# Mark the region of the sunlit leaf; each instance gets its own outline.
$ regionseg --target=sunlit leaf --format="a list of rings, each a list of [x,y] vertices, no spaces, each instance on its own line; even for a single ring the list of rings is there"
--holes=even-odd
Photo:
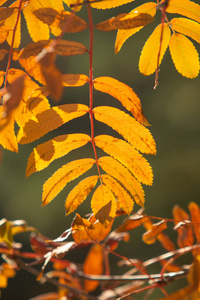
[[[2,43],[7,39],[10,29],[10,28],[4,25],[1,25],[0,28],[0,43]],[[1,9],[0,11],[1,13]]]
[[[40,145],[35,148],[34,149],[32,153],[30,154],[26,171],[26,176],[30,176],[33,173],[42,170],[47,167],[48,167],[50,163],[56,159],[68,154],[71,151],[78,148],[83,146],[86,145],[91,138],[88,135],[84,134],[67,134],[65,135],[57,136],[57,137]]]
[[[200,24],[192,20],[191,20],[184,18],[173,18],[170,22],[170,23],[172,26],[173,30],[174,30],[180,33],[188,36],[193,39],[199,43],[200,43]]]
[[[68,87],[82,86],[86,84],[86,83],[90,81],[89,80],[88,76],[87,76],[83,74],[64,74],[63,76],[62,74],[63,86]]]
[[[150,244],[155,243],[156,239],[160,233],[167,228],[167,223],[164,219],[163,221],[158,222],[160,223],[153,224],[152,229],[144,234],[143,235],[143,241],[148,244]]]
[[[98,178],[97,174],[96,176],[94,176],[88,177],[79,182],[70,192],[67,197],[65,204],[65,207],[66,215],[70,214],[72,212],[77,209],[80,204],[84,201],[96,185]]]
[[[23,127],[19,129],[18,135],[18,139],[21,144],[24,144],[29,143],[37,139],[38,139],[50,131],[51,131],[59,127],[73,119],[84,115],[89,111],[89,109],[86,105],[78,104],[63,104],[65,105],[56,106],[50,109],[36,115],[37,120],[33,119],[32,119],[25,123]]]
[[[200,5],[189,0],[170,0],[166,9],[166,12],[169,13],[181,14],[182,15],[192,19],[198,22],[200,22]]]
[[[127,39],[140,30],[145,26],[141,26],[133,29],[125,30],[122,29],[118,30],[115,43],[115,53],[118,53],[123,45]],[[152,16],[153,18],[156,13],[156,3],[152,2],[147,2],[149,3],[145,3],[131,11],[132,14],[137,13],[146,13]]]
[[[110,31],[120,29],[130,29],[138,27],[144,26],[153,22],[154,20],[154,18],[150,15],[146,13],[131,13],[127,14],[123,13],[115,17],[113,17],[107,20],[102,22],[95,25],[95,28],[104,31]]]
[[[199,72],[199,58],[198,53],[196,49],[190,40],[183,35],[182,34],[174,33],[170,39],[169,48],[172,59],[177,70],[180,73],[184,76],[190,78],[194,78],[198,76]]]
[[[43,187],[42,203],[43,206],[46,205],[55,198],[60,191],[67,185],[67,183],[77,178],[87,171],[94,165],[95,161],[94,159],[88,159],[90,158],[86,159],[82,159],[70,162],[59,169],[46,181]]]
[[[131,195],[134,199],[135,202],[139,205],[143,206],[144,204],[144,192],[140,184],[124,166],[116,160],[111,157],[104,156],[106,157],[101,157],[98,161],[99,164],[104,171],[108,174],[115,178]]]
[[[9,8],[5,7],[0,7],[0,21],[2,21],[8,18],[13,14],[16,9],[15,9],[12,7],[7,7]],[[3,4],[2,2],[1,6]],[[5,2],[8,0],[4,1]]]
[[[145,184],[151,185],[153,181],[153,177],[152,170],[149,164],[145,158],[136,150],[128,143],[122,140],[106,135],[101,135],[96,137],[95,138],[95,144],[102,149],[102,150],[116,159],[126,167],[139,181]]]
[[[11,16],[6,19],[4,25],[5,23],[5,26],[10,28],[12,29],[8,34],[7,41],[9,45],[11,45],[13,37],[13,30],[16,24],[16,23],[18,12],[17,8],[16,10],[15,8]],[[15,37],[14,41],[13,48],[18,48],[20,44],[21,40],[21,14],[19,17],[17,28],[15,32]],[[15,5],[15,2],[11,5],[11,6]]]
[[[113,194],[108,187],[103,184],[101,184],[95,191],[92,198],[91,203],[92,210],[95,216],[103,225],[108,226],[111,221],[115,218],[117,205],[116,200]]]
[[[0,71],[0,87],[1,87],[4,81],[4,77],[5,73],[4,71]]]
[[[99,77],[94,79],[94,88],[102,92],[107,93],[119,100],[126,109],[130,111],[136,119],[136,120],[145,125],[149,125],[149,124],[144,115],[142,111],[141,103],[140,100],[136,94],[130,87],[123,83],[117,80],[110,77]]]
[[[117,200],[120,207],[128,214],[130,214],[133,208],[133,200],[131,197],[119,182],[115,180],[112,176],[108,175],[102,175],[102,179],[104,184],[110,189],[115,196]]]
[[[160,65],[166,50],[169,44],[171,33],[168,24],[165,23],[162,28],[162,24],[159,24],[150,36],[146,42],[142,50],[139,62],[139,69],[142,74],[147,75],[154,73],[157,67],[159,51],[161,40],[161,32],[163,28],[163,36],[162,40],[161,49],[159,60],[159,65]]]
[[[3,121],[1,118],[0,123],[0,143],[4,148],[9,150],[11,151],[18,152],[18,145],[14,129],[14,119],[13,117],[7,121],[6,120],[6,124],[4,124],[4,108],[2,105],[0,108],[0,117],[2,118],[3,115]]]
[[[145,127],[136,121],[135,119],[124,112],[116,108],[104,106],[100,106],[93,109],[95,119],[106,124],[111,127],[115,130],[121,135],[135,148],[144,153],[152,154],[156,154],[156,149],[155,142],[149,130]]]
[[[189,215],[181,208],[177,205],[173,207],[173,216],[175,220],[175,225],[180,225],[177,229],[178,234],[178,238],[177,242],[180,248],[193,245],[194,241],[193,233],[191,223],[186,221],[189,221]]]
[[[91,0],[91,4],[90,5],[95,8],[100,9],[108,9],[120,6],[134,1],[134,0],[105,0],[101,1],[97,0],[96,2],[93,0]],[[89,1],[90,3],[90,0]]]
[[[103,265],[104,257],[103,248],[99,245],[93,245],[90,249],[84,262],[83,267],[84,274],[91,275],[101,275],[103,272]],[[96,289],[99,284],[99,282],[98,281],[88,280],[84,280],[84,287],[86,291],[90,292]]]
[[[190,211],[191,216],[191,220],[193,224],[191,225],[193,226],[196,239],[196,240],[199,245],[200,241],[200,209],[198,205],[194,202],[190,202],[188,207]]]

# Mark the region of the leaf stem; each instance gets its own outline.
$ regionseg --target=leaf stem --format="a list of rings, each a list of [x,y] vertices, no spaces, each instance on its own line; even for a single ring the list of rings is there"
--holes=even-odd
[[[91,131],[91,141],[93,149],[97,167],[98,172],[100,181],[102,181],[101,179],[101,175],[100,168],[98,162],[98,158],[95,144],[94,139],[94,125],[93,106],[93,22],[92,13],[91,9],[90,4],[87,4],[88,17],[89,21],[90,40],[89,57],[89,105],[90,109],[89,112]]]

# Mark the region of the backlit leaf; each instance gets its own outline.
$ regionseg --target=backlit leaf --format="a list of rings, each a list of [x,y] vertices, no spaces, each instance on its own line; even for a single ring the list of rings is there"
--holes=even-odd
[[[143,241],[148,244],[152,244],[155,243],[155,242],[157,238],[160,233],[167,228],[167,222],[164,220],[160,221],[159,223],[153,224],[152,229],[147,232],[143,234]]]
[[[128,38],[143,28],[145,26],[141,26],[133,29],[125,30],[122,29],[118,30],[115,43],[115,53],[118,53],[120,50],[122,46]],[[131,13],[146,13],[152,16],[153,18],[156,13],[156,3],[152,2],[147,2],[149,3],[145,3],[131,11]]]
[[[58,136],[57,137],[44,143],[37,146],[30,155],[29,158],[27,167],[26,172],[26,176],[30,176],[33,173],[42,170],[47,167],[48,167],[50,163],[56,159],[68,154],[71,151],[85,145],[89,142],[91,138],[88,135],[84,134],[68,134],[64,135]]]
[[[13,48],[18,48],[20,44],[21,40],[21,14],[19,17],[17,28],[15,33],[15,37],[14,41]],[[18,12],[18,11],[16,8],[13,13],[10,17],[5,20],[5,26],[10,27],[8,28],[14,29],[16,23]],[[9,45],[11,45],[13,36],[13,30],[11,30],[8,34],[7,41]],[[14,5],[15,1],[13,4]]]
[[[162,27],[162,24],[159,24],[150,36],[146,42],[142,50],[139,62],[139,69],[141,73],[145,75],[149,75],[155,72],[157,65],[159,51],[161,39],[161,32],[162,28],[163,28],[163,35],[161,49],[159,61],[159,65],[160,65],[166,50],[169,44],[171,33],[170,28],[169,30],[168,24],[164,23],[164,27]]]
[[[192,231],[192,227],[190,223],[191,222],[187,223],[188,220],[189,222],[189,215],[181,208],[177,205],[173,207],[173,216],[176,221],[175,224],[176,225],[180,223],[180,226],[177,228],[178,238],[177,242],[180,248],[193,245],[194,241],[193,233]],[[182,227],[181,225],[182,223]]]
[[[95,161],[94,159],[88,159],[82,159],[70,162],[59,169],[46,181],[43,187],[42,203],[43,206],[47,204],[54,199],[61,190],[71,181],[77,178],[86,172],[94,165]]]
[[[1,27],[0,25],[0,43],[2,43],[7,39],[10,29],[8,26],[6,26],[2,25]],[[1,9],[0,11],[1,13]]]
[[[83,266],[83,270],[84,274],[91,275],[102,275],[103,271],[103,267],[104,257],[103,248],[99,245],[93,245],[90,249],[84,262]],[[98,287],[99,283],[98,281],[88,280],[85,279],[84,282],[84,289],[88,292],[90,292],[94,290]]]
[[[40,41],[38,40],[48,39],[49,37],[49,27],[38,19],[34,14],[34,10],[41,8],[42,5],[41,5],[40,1],[37,1],[31,0],[25,7],[23,11],[24,16],[27,24],[27,28],[32,40],[35,42]]]
[[[59,101],[62,96],[63,90],[62,79],[62,75],[60,71],[61,70],[58,70],[55,64],[55,56],[56,56],[55,52],[47,52],[42,58],[39,62],[41,68],[41,72],[44,78],[49,92],[55,101]]]
[[[139,205],[143,206],[144,204],[144,192],[140,184],[124,166],[116,160],[111,157],[105,156],[106,157],[101,157],[98,161],[98,163],[103,170],[108,174],[115,178],[131,195],[134,199],[135,202]]]
[[[109,175],[102,175],[102,179],[104,184],[110,189],[115,196],[120,207],[121,208],[128,214],[130,214],[133,208],[133,200],[124,188],[120,185],[121,184],[114,179],[114,178]]]
[[[89,80],[88,76],[87,76],[83,74],[64,74],[63,76],[62,74],[63,86],[68,87],[82,86],[86,84],[86,83],[90,81]]]
[[[96,185],[98,178],[97,174],[96,176],[94,176],[88,177],[79,182],[70,192],[67,197],[65,204],[65,207],[66,215],[70,214],[72,212],[77,209],[80,204],[84,201]]]
[[[95,191],[92,198],[91,203],[92,210],[96,218],[106,227],[108,226],[111,221],[115,218],[117,206],[116,200],[113,194],[108,187],[103,184],[101,184]]]
[[[141,216],[143,215],[139,215],[135,214],[137,215],[131,215],[130,217],[126,218],[122,224],[117,227],[116,232],[124,232],[129,231],[138,227],[142,224],[143,224],[145,217]]]
[[[102,92],[107,93],[119,100],[126,109],[130,111],[136,119],[136,120],[145,125],[149,125],[149,124],[144,115],[142,111],[141,103],[139,98],[131,88],[125,84],[117,80],[110,77],[99,77],[94,80],[94,88]]]
[[[190,211],[191,218],[192,224],[193,222],[192,226],[193,226],[196,239],[196,240],[199,245],[200,241],[200,210],[199,206],[195,203],[194,202],[190,202],[188,207]]]
[[[89,111],[89,109],[86,105],[78,104],[63,104],[65,105],[56,106],[43,112],[36,115],[37,120],[33,119],[32,119],[25,123],[23,127],[19,129],[18,135],[18,139],[21,144],[24,144],[29,143],[37,139],[38,139],[47,133],[59,127],[73,119],[84,115]]]
[[[146,13],[131,13],[127,14],[123,13],[115,17],[113,17],[107,20],[102,22],[95,25],[95,28],[101,30],[106,31],[110,31],[120,29],[130,29],[138,27],[144,26],[153,22],[154,20],[154,18],[150,15]]]
[[[5,125],[1,122],[5,120],[0,119],[0,143],[4,148],[14,152],[18,152],[18,145],[14,129],[14,119],[13,117],[9,119]],[[1,119],[3,114],[4,116],[4,108],[2,105],[0,108],[0,115]]]
[[[73,41],[61,40],[60,40],[55,47],[55,50],[58,55],[66,56],[79,55],[86,53],[88,51],[86,47],[82,44],[78,42]]]
[[[136,121],[135,119],[124,112],[116,108],[103,106],[93,108],[93,110],[95,119],[106,124],[111,127],[115,130],[121,135],[135,148],[144,153],[152,154],[156,154],[156,149],[155,142],[149,130],[145,127]]]
[[[189,0],[170,0],[166,9],[166,12],[169,13],[181,14],[182,15],[192,19],[198,22],[200,22],[200,5]]]
[[[108,9],[120,6],[134,1],[134,0],[105,0],[101,1],[97,0],[96,2],[92,0],[91,0],[91,4],[90,5],[95,8],[100,9]]]
[[[172,59],[177,70],[180,73],[184,76],[190,78],[194,78],[198,76],[199,72],[199,58],[198,53],[196,49],[190,40],[183,35],[182,34],[174,33],[170,39],[169,48]]]
[[[102,150],[116,159],[121,163],[141,182],[145,184],[152,185],[153,179],[152,169],[146,159],[136,150],[128,143],[122,140],[106,135],[101,135],[96,137],[95,138],[95,144],[102,149]]]
[[[184,18],[173,18],[170,22],[172,26],[173,30],[174,30],[182,34],[186,35],[190,37],[199,43],[200,43],[200,24],[192,20],[191,20]]]
[[[5,73],[4,71],[0,71],[0,87],[1,87],[4,81],[4,77]]]
[[[2,21],[8,18],[13,14],[15,9],[12,7],[7,7],[9,8],[5,7],[0,7],[0,21]],[[5,2],[8,0],[4,1]]]

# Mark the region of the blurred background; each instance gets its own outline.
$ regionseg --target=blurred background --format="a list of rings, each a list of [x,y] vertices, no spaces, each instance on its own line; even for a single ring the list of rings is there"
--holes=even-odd
[[[186,210],[190,200],[199,203],[200,187],[200,98],[200,88],[199,77],[193,80],[182,77],[175,69],[168,49],[165,55],[160,70],[158,88],[154,90],[154,75],[146,77],[139,73],[138,64],[140,53],[145,42],[155,27],[160,21],[160,16],[158,12],[155,21],[127,40],[118,54],[114,55],[114,47],[116,32],[106,32],[94,31],[94,78],[100,76],[109,76],[127,84],[139,95],[146,118],[151,125],[150,130],[157,144],[157,156],[146,156],[152,167],[154,174],[154,181],[153,186],[149,187],[144,186],[146,196],[145,209],[146,214],[161,217],[171,218],[173,205],[177,204]],[[41,208],[42,185],[60,166],[69,161],[84,157],[93,157],[92,149],[88,145],[54,162],[46,169],[25,179],[26,164],[33,147],[59,134],[72,133],[90,133],[90,127],[88,115],[70,122],[39,140],[29,145],[19,145],[19,154],[3,150],[0,171],[0,218],[6,218],[10,220],[22,219],[27,221],[28,225],[34,226],[44,235],[52,239],[57,237],[71,225],[75,213],[65,217],[64,204],[67,195],[76,182],[70,184],[48,205]],[[54,289],[47,284],[40,286],[33,276],[21,271],[15,278],[9,280],[8,290],[2,291],[2,300],[16,299],[16,295],[20,294],[20,300],[26,300],[39,294]],[[131,238],[129,243],[121,243],[117,252],[130,258],[145,260],[165,252],[158,243],[147,247],[140,238],[145,229],[140,228],[131,232]],[[56,63],[63,73],[80,73],[89,75],[89,63],[88,54],[81,56],[58,58]],[[82,103],[88,105],[88,85],[76,88],[66,88],[61,104],[70,103]],[[137,0],[131,4],[105,11],[93,9],[94,24],[123,12],[128,12],[144,2]],[[108,95],[94,91],[94,105],[108,105],[123,108],[117,100]],[[80,33],[65,35],[65,39],[78,41],[89,47],[89,31],[86,30]],[[115,134],[111,129],[95,121],[95,134]],[[78,263],[83,262],[87,249],[73,254],[69,253],[67,257]],[[128,268],[117,268],[118,259],[111,257],[111,267],[113,274],[122,273]],[[80,213],[82,217],[91,211],[89,198],[76,212]],[[23,19],[22,47],[31,42]],[[18,237],[21,242],[25,243],[25,249],[28,249],[28,234],[23,234]],[[87,20],[86,7],[77,15]],[[150,299],[157,299],[163,295],[156,291]],[[7,61],[3,59],[0,70],[5,70]],[[169,230],[170,237],[175,240],[176,234]],[[115,225],[116,227],[124,218],[119,218]],[[168,289],[169,293],[174,289],[174,285]],[[199,52],[200,48],[198,44],[194,43]],[[176,286],[184,284],[177,281]],[[19,68],[16,63],[11,67]],[[142,299],[140,295],[133,299]],[[91,172],[97,172],[93,168]],[[133,210],[137,211],[138,207]]]

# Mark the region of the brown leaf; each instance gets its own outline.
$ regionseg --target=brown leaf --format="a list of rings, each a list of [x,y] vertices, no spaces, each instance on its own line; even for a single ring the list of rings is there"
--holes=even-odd
[[[161,232],[167,228],[167,222],[164,220],[160,221],[159,223],[153,224],[152,229],[147,232],[143,234],[143,241],[148,244],[152,244],[155,243],[156,240],[158,236]]]
[[[9,52],[5,49],[0,49],[0,61],[4,59],[5,55]]]
[[[174,222],[176,226],[175,228],[177,231],[178,235],[178,239],[177,241],[178,245],[180,248],[193,245],[194,241],[193,233],[191,223],[189,220],[189,215],[181,208],[177,205],[173,208],[173,216],[176,221],[177,222]]]
[[[0,21],[4,20],[11,16],[15,9],[12,7],[7,8],[5,7],[1,7],[0,10]]]
[[[62,75],[60,71],[57,68],[54,62],[55,60],[55,52],[47,52],[44,56],[40,61],[39,63],[41,68],[42,75],[43,75],[47,85],[49,91],[52,96],[56,102],[59,101],[62,96],[63,90],[62,79]]]
[[[118,227],[116,230],[116,232],[124,232],[129,231],[138,227],[144,222],[146,217],[135,215],[133,215],[125,219],[125,221],[119,226]]]

